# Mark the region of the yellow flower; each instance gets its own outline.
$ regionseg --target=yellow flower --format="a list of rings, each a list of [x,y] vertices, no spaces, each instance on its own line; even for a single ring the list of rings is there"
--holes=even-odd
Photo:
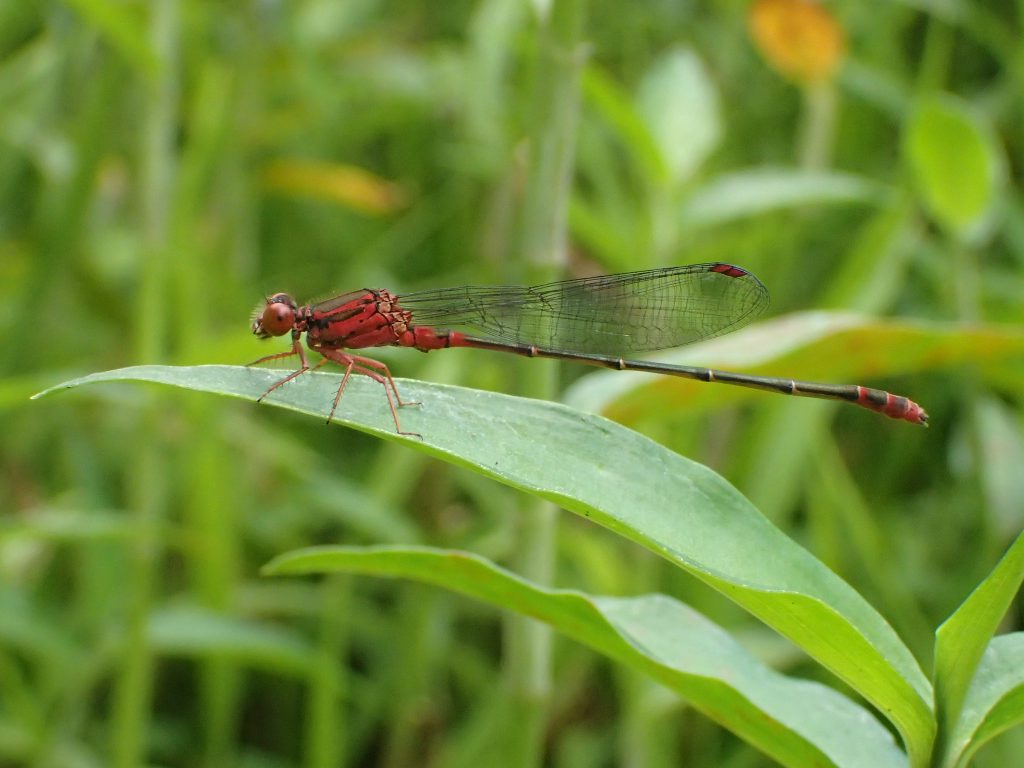
[[[761,54],[773,68],[786,78],[804,85],[823,82],[831,78],[837,70],[845,52],[846,44],[844,31],[832,15],[815,0],[756,0],[751,8],[748,20],[750,33]]]

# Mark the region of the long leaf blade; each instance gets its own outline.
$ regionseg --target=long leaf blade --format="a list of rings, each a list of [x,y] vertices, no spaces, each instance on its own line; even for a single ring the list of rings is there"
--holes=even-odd
[[[573,591],[548,589],[527,581],[472,553],[417,547],[314,547],[283,554],[267,565],[264,572],[277,575],[341,572],[414,579],[456,591],[545,621],[564,634],[646,674],[684,696],[695,707],[787,766],[821,765],[873,768],[906,766],[906,759],[889,734],[869,712],[826,686],[781,675],[753,658],[722,629],[684,604],[658,594],[629,598],[596,597]]]

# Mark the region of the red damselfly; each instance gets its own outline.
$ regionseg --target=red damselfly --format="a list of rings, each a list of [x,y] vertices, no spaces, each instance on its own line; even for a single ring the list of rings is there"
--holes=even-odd
[[[288,293],[273,294],[257,311],[252,324],[253,333],[263,339],[291,334],[291,350],[260,358],[254,364],[298,355],[301,368],[272,385],[259,400],[311,368],[300,341],[305,333],[307,345],[323,357],[312,369],[329,360],[345,368],[327,420],[332,418],[352,372],[366,375],[383,385],[398,432],[404,435],[396,407],[412,404],[402,400],[386,364],[348,351],[390,345],[428,351],[456,346],[505,351],[527,356],[569,360],[621,370],[643,371],[772,391],[784,394],[844,401],[899,419],[925,426],[929,417],[920,406],[905,397],[861,386],[814,383],[629,359],[626,355],[675,347],[730,332],[750,322],[768,306],[768,291],[758,278],[740,267],[714,262],[562,281],[531,287],[500,286],[447,288],[396,295],[382,289],[363,289],[300,307]]]

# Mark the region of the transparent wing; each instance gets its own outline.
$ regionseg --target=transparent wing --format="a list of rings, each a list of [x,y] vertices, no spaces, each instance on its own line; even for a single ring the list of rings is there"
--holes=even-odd
[[[547,348],[618,355],[675,347],[723,334],[741,327],[762,313],[769,303],[768,290],[753,274],[728,264],[698,264],[638,272],[561,281],[533,287],[498,286],[488,287],[471,286],[415,292],[398,297],[401,307],[412,312],[414,325],[457,331],[495,341],[531,344]]]

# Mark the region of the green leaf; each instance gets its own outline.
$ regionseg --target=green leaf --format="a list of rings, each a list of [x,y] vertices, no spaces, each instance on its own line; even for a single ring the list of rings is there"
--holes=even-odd
[[[293,675],[305,675],[315,655],[299,635],[287,630],[236,617],[219,614],[193,606],[174,606],[152,614],[149,625],[150,641],[163,654],[204,657],[211,655],[243,661],[259,667]]]
[[[158,68],[158,63],[152,49],[148,44],[144,17],[138,13],[138,7],[133,4],[112,3],[107,0],[65,0],[80,13],[87,23],[97,29],[112,48],[134,67],[148,76],[154,75]]]
[[[1002,157],[989,125],[964,102],[950,96],[928,98],[917,105],[906,128],[905,151],[923,203],[933,218],[943,227],[959,238],[977,240],[985,236],[992,223],[993,206],[997,198],[997,189],[1003,177]]]
[[[689,48],[677,48],[670,51],[656,62],[640,84],[638,96],[638,111],[644,118],[649,131],[660,151],[663,164],[665,180],[672,186],[677,186],[691,178],[722,138],[717,91],[700,58]]]
[[[937,631],[935,658],[935,686],[937,710],[940,724],[940,736],[948,734],[958,719],[977,667],[986,647],[1018,591],[1024,577],[1024,534],[1021,534],[989,575]],[[958,734],[966,726],[957,725]]]
[[[1024,465],[1024,430],[1014,411],[995,396],[982,396],[976,398],[973,439],[979,453],[978,472],[984,493],[984,505],[987,510],[988,522],[1001,540],[1008,540],[1024,526],[1024,474],[1020,470]]]
[[[659,594],[630,598],[595,597],[574,591],[549,589],[533,584],[471,553],[416,547],[314,547],[278,556],[263,571],[277,575],[341,572],[416,579],[464,594],[543,620],[564,634],[646,674],[685,697],[695,707],[786,766],[829,765],[872,768],[906,765],[906,758],[886,731],[869,712],[826,686],[781,675],[749,655],[730,635],[688,606]]]
[[[685,202],[681,211],[682,224],[687,227],[710,226],[782,209],[812,205],[846,203],[874,204],[885,201],[891,193],[886,187],[862,177],[844,173],[762,168],[725,174],[716,178],[695,191]]]
[[[638,110],[627,91],[602,69],[591,63],[583,70],[581,83],[587,106],[592,109],[610,126],[621,142],[622,146],[628,149],[632,163],[643,169],[644,173],[651,179],[663,178],[666,172],[661,150],[652,134],[650,127]],[[592,161],[588,161],[584,166],[589,167]]]
[[[29,515],[12,519],[0,519],[0,541],[19,538],[58,541],[116,540],[129,538],[138,534],[140,527],[138,522],[121,514],[99,510],[75,511],[56,509],[36,509]]]
[[[934,732],[930,686],[916,662],[887,622],[852,588],[763,517],[746,498],[715,473],[618,424],[556,404],[455,387],[398,380],[404,398],[422,402],[423,406],[402,409],[403,428],[423,434],[423,439],[397,435],[379,385],[361,376],[351,379],[335,420],[397,441],[547,499],[647,547],[723,593],[795,643],[883,711],[901,732],[914,765],[925,764]],[[222,366],[176,367],[143,366],[87,376],[49,390],[102,381],[129,380],[151,381],[254,400],[283,375],[283,371]],[[321,417],[328,412],[341,376],[311,372],[273,393],[267,402]]]
[[[33,606],[27,605],[16,591],[9,587],[10,580],[5,578],[0,594],[0,644],[6,655],[13,657],[21,656],[49,673],[85,663],[86,651],[78,647],[56,618]]]
[[[1018,632],[994,638],[983,655],[965,701],[962,712],[949,744],[948,759],[942,764],[948,766],[966,766],[980,747],[1005,730],[1024,721],[1024,633]]]

